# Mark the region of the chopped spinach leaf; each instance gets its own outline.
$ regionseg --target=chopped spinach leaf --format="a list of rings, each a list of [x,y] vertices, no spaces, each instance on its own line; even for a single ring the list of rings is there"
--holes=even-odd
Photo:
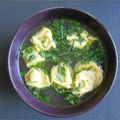
[[[20,71],[20,74],[23,79],[26,73],[25,71]]]
[[[65,94],[70,92],[70,90],[69,89],[61,88],[55,88],[55,91],[59,94]]]
[[[61,75],[65,75],[65,67],[64,69],[63,65],[60,64],[58,68],[58,73]]]
[[[29,62],[33,61],[36,57],[33,53],[32,55],[31,55],[25,58],[29,61],[27,62]]]
[[[28,87],[29,91],[31,92],[33,96],[37,98],[39,100],[45,103],[50,103],[50,98],[47,96],[42,95],[42,91],[41,93],[42,90],[34,87]]]
[[[89,61],[93,61],[100,65],[103,64],[105,64],[106,56],[106,51],[100,39],[98,39],[95,43],[90,46],[83,47],[85,48],[83,49],[79,49],[69,45],[69,42],[66,37],[68,35],[76,34],[77,35],[79,39],[77,41],[81,42],[85,40],[84,39],[80,34],[82,31],[86,30],[86,26],[82,24],[78,21],[74,20],[62,19],[56,19],[45,25],[52,31],[52,36],[54,41],[56,44],[56,48],[53,48],[48,51],[40,51],[39,54],[46,59],[44,62],[41,62],[36,65],[32,66],[33,67],[37,69],[42,69],[45,74],[49,75],[52,67],[55,65],[59,65],[58,72],[58,80],[62,80],[62,76],[66,75],[65,74],[65,70],[64,65],[60,64],[61,63],[68,64],[72,67],[74,66],[77,61],[81,61],[81,63],[88,63]],[[73,104],[77,104],[81,101],[79,97],[73,94],[72,93],[70,89],[60,88],[59,87],[55,87],[55,91],[59,94],[63,94],[67,97],[63,98],[70,104],[73,105]],[[42,90],[37,88],[29,87],[28,88],[29,90],[32,94],[35,97],[39,100],[45,103],[49,103],[50,102],[50,98],[42,94]],[[31,54],[34,50],[34,48],[35,47],[27,48],[26,44],[23,44],[21,47],[19,54],[19,58],[22,58],[23,52],[24,49],[26,53],[26,59],[27,59],[29,63],[30,61],[35,59],[35,56]],[[26,76],[24,71],[20,72],[21,76],[22,77]],[[81,86],[80,83],[77,88],[76,86],[76,90],[79,90]],[[86,70],[88,70],[92,69],[92,67],[90,67]],[[44,40],[43,43],[44,45]]]
[[[24,42],[19,50],[19,58],[22,59],[23,51],[23,50],[27,48],[27,46]]]
[[[68,103],[72,105],[80,103],[80,97],[77,96],[71,93],[69,93],[65,98],[65,99]]]

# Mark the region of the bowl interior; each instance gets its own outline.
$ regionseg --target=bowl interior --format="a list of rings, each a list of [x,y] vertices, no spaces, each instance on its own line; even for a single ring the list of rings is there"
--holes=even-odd
[[[49,9],[41,12],[34,16],[25,23],[20,29],[15,36],[10,49],[8,63],[9,71],[12,83],[19,96],[28,104],[36,110],[40,112],[55,116],[68,116],[77,114],[88,110],[94,106],[103,98],[110,88],[114,80],[115,75],[117,67],[117,57],[114,44],[113,43],[112,39],[104,27],[93,17],[84,12],[72,9],[66,8],[56,8],[52,9]],[[57,18],[61,18],[74,19],[79,21],[86,25],[94,31],[101,39],[106,49],[107,53],[107,61],[105,69],[105,73],[103,82],[97,91],[93,92],[93,94],[88,94],[87,99],[86,99],[81,103],[77,105],[71,106],[65,104],[60,98],[56,96],[52,90],[49,90],[51,91],[44,94],[50,94],[48,95],[52,96],[53,100],[52,106],[50,105],[45,104],[38,101],[31,95],[27,89],[25,84],[20,75],[20,69],[25,69],[23,63],[22,61],[19,65],[19,49],[24,41],[29,45],[28,40],[31,35],[47,22]],[[59,103],[60,106],[55,106]]]

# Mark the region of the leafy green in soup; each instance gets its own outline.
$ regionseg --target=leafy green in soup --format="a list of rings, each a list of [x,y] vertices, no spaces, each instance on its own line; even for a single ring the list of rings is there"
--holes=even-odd
[[[72,104],[70,105],[81,103],[89,92],[92,96],[92,92],[99,87],[103,80],[105,70],[106,58],[107,57],[105,48],[100,37],[92,30],[87,26],[78,21],[70,19],[56,19],[46,23],[46,24],[31,35],[27,38],[29,42],[27,45],[24,43],[20,50],[19,59],[20,57],[20,65],[24,63],[24,67],[20,67],[21,75],[24,80],[26,85],[33,96],[40,101],[45,103],[54,104],[52,98],[53,98],[52,94],[55,94],[57,100],[61,99],[62,102],[59,104]],[[51,89],[55,93],[49,94]],[[45,90],[48,94],[42,94]]]

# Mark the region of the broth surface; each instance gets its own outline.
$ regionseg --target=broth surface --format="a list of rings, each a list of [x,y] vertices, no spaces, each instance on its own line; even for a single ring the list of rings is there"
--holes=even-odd
[[[46,74],[50,75],[52,67],[62,62],[69,65],[73,69],[77,62],[81,61],[83,64],[93,61],[100,66],[103,71],[103,73],[105,72],[106,58],[106,51],[102,42],[101,38],[91,29],[89,27],[78,21],[69,19],[56,19],[47,22],[37,27],[30,32],[24,41],[21,47],[21,49],[19,55],[20,57],[19,62],[21,77],[24,79],[25,74],[28,72],[29,68],[27,68],[24,61],[23,60],[22,55],[23,50],[30,46],[31,44],[29,41],[31,37],[32,36],[38,31],[39,31],[44,27],[46,27],[50,29],[52,33],[53,40],[55,41],[56,47],[56,48],[51,49],[48,51],[41,51],[39,54],[47,59],[45,60],[47,61],[38,64],[32,67],[39,68],[41,68]],[[27,86],[32,95],[37,99],[42,102],[52,105],[62,107],[70,106],[71,105],[70,102],[69,102],[64,99],[69,92],[70,91],[63,88],[59,88],[61,89],[56,88],[56,91],[52,86],[42,89],[35,88],[33,87]],[[92,45],[88,46],[86,45],[83,49],[79,49],[69,45],[68,40],[66,40],[66,36],[69,35],[81,33],[81,32],[85,30],[86,30],[92,35],[98,38]],[[73,95],[74,96],[70,98],[73,100],[81,99],[80,100],[79,104],[85,101],[91,97],[96,93],[98,88],[97,88],[92,91],[87,93],[79,98]],[[78,104],[76,101],[75,104]]]

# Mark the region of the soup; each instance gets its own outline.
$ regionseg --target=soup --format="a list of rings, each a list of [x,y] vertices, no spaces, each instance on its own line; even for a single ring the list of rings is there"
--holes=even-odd
[[[56,19],[48,22],[39,27],[28,35],[20,50],[20,71],[22,77],[28,89],[33,96],[38,100],[44,103],[48,103],[54,105],[72,105],[80,103],[84,101],[93,95],[93,94],[101,84],[103,80],[105,70],[106,58],[106,51],[102,43],[101,38],[92,30],[89,27],[78,21],[69,19]]]

